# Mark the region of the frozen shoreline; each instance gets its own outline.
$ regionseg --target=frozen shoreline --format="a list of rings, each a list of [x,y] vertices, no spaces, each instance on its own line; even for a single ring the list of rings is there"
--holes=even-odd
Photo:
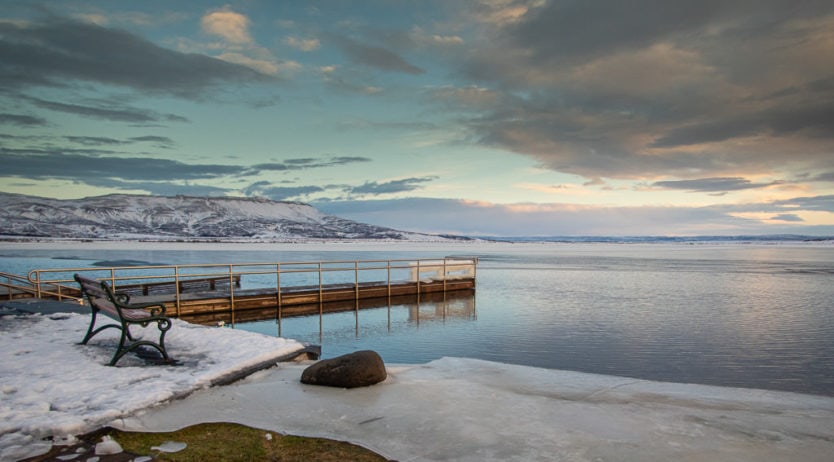
[[[375,386],[350,390],[303,385],[298,380],[305,365],[283,363],[232,385],[207,388],[214,379],[267,356],[298,350],[299,343],[238,330],[192,326],[178,321],[170,335],[169,351],[185,363],[175,367],[145,366],[132,357],[115,369],[106,366],[115,337],[98,336],[89,346],[76,345],[90,318],[81,314],[0,316],[0,355],[3,427],[0,433],[0,459],[7,460],[44,453],[50,447],[40,439],[80,434],[105,425],[140,431],[168,431],[203,422],[235,422],[270,431],[351,441],[397,460],[648,460],[827,461],[834,452],[834,397],[759,390],[659,382],[505,364],[473,359],[445,358],[420,365],[389,365],[389,379]]]

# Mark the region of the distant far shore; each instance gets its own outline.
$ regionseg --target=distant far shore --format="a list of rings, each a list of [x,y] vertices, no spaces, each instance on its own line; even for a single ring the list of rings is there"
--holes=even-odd
[[[383,251],[389,249],[403,251],[439,251],[475,253],[480,249],[493,249],[497,247],[516,250],[535,249],[545,245],[563,245],[572,247],[581,245],[594,246],[602,245],[649,246],[667,245],[678,246],[690,245],[697,246],[778,245],[783,246],[834,246],[834,237],[795,236],[787,237],[770,236],[684,237],[586,237],[542,238],[538,240],[531,238],[507,238],[433,241],[366,239],[322,239],[268,240],[237,238],[197,240],[193,239],[159,240],[144,238],[118,240],[109,239],[24,237],[0,236],[0,250],[192,250],[210,251],[215,250],[326,251]]]

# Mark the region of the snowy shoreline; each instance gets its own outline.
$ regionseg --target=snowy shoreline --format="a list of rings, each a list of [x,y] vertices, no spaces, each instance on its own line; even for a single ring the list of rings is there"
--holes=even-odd
[[[90,315],[70,312],[78,309],[69,305],[65,311],[48,314],[5,314],[0,317],[0,390],[3,396],[0,415],[0,460],[14,460],[48,451],[51,438],[63,439],[89,432],[106,425],[115,419],[126,417],[140,410],[185,397],[196,390],[227,382],[239,374],[260,366],[265,367],[305,350],[306,346],[296,341],[237,330],[199,326],[175,319],[173,327],[166,337],[167,350],[179,363],[175,366],[148,365],[133,355],[125,356],[116,367],[106,366],[118,342],[117,330],[109,328],[93,338],[88,345],[79,345],[89,324]],[[20,307],[20,302],[0,302],[1,307]],[[142,329],[133,328],[132,333],[142,335]],[[58,302],[49,302],[53,308]]]
[[[305,365],[283,363],[231,385],[210,387],[218,378],[257,362],[287,354],[303,347],[295,341],[237,330],[196,326],[178,321],[169,336],[168,349],[183,365],[172,367],[146,366],[134,357],[115,368],[105,366],[117,337],[98,336],[87,346],[76,345],[90,320],[87,314],[57,313],[49,315],[0,315],[0,389],[4,397],[1,407],[0,460],[12,460],[44,453],[52,444],[43,438],[68,439],[106,425],[134,431],[168,431],[203,422],[227,421],[283,433],[347,440],[398,460],[648,460],[789,460],[824,461],[834,452],[834,397],[761,390],[659,382],[514,365],[465,358],[445,358],[420,365],[389,365],[389,378],[378,386],[349,390],[303,385],[298,380]]]

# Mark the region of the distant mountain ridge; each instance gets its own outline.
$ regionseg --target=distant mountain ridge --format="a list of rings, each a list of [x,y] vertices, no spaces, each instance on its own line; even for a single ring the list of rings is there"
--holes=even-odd
[[[437,241],[448,240],[446,237],[402,231],[361,223],[322,213],[310,205],[296,202],[282,202],[259,198],[205,197],[178,196],[172,197],[116,194],[72,200],[63,200],[5,193],[0,192],[0,235],[45,238],[106,239],[214,240],[233,239],[266,240],[338,239],[401,240]]]

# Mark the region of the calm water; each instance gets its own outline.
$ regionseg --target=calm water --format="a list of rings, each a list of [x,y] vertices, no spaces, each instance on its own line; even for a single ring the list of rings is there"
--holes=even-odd
[[[362,349],[376,349],[388,363],[419,363],[446,356],[460,356],[541,367],[617,375],[656,380],[760,388],[834,395],[834,248],[831,244],[749,245],[737,244],[575,244],[458,246],[431,252],[393,250],[373,252],[127,251],[100,251],[0,252],[0,270],[23,272],[32,268],[83,266],[103,259],[129,259],[160,263],[182,263],[411,258],[431,258],[449,255],[479,255],[477,295],[327,315],[322,318],[293,318],[238,324],[239,328],[321,344],[324,358]]]

